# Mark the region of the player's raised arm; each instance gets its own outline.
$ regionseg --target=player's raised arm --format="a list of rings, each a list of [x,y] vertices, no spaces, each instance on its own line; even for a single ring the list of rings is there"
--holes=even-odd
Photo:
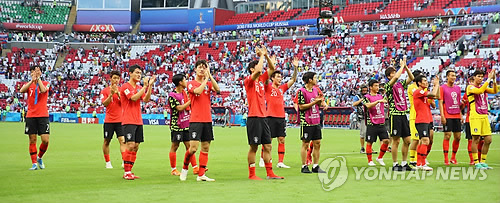
[[[298,73],[298,58],[294,58],[294,59],[292,63],[292,64],[294,67],[294,72],[291,79],[287,82],[287,85],[289,89],[296,81]]]
[[[145,77],[143,81],[144,85],[141,89],[140,91],[139,91],[135,94],[130,97],[131,100],[135,102],[135,101],[139,100],[146,91],[147,87],[148,89],[149,83],[149,77]]]
[[[255,64],[255,71],[252,73],[251,78],[252,80],[256,80],[261,74],[262,76],[263,63],[264,57],[262,56],[262,52],[257,46],[256,48],[256,52],[259,57],[260,57],[258,62],[256,66]]]
[[[143,99],[144,102],[149,102],[151,97],[152,89],[153,86],[156,79],[156,76],[154,75],[149,79],[148,84],[149,82],[147,89],[148,87],[145,97]]]
[[[389,82],[389,85],[392,86],[395,84],[402,74],[402,73],[404,69],[403,67],[399,67],[401,68],[395,73],[394,77],[391,78]],[[404,60],[405,62],[403,63],[406,63],[406,60]],[[387,74],[386,77],[388,77]]]
[[[206,76],[207,77],[209,78],[212,84],[212,90],[218,93],[219,95],[220,91],[220,87],[219,87],[217,82],[213,77],[210,71],[210,69],[208,65],[207,65]]]
[[[271,76],[275,70],[276,64],[276,56],[274,56],[270,57],[269,55],[266,47],[262,47],[261,50],[263,54],[266,59],[268,66],[269,66],[267,72],[269,77],[271,77]]]
[[[496,79],[496,70],[494,69],[489,73],[488,77],[491,78],[491,82],[493,83],[493,88],[488,88],[486,89],[486,93],[493,94],[494,94],[498,93],[498,89]]]

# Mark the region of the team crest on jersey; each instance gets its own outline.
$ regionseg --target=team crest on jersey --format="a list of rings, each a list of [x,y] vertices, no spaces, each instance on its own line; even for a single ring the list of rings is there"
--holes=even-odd
[[[132,138],[131,135],[132,137],[131,133],[127,133],[127,139],[129,140]]]
[[[124,92],[126,95],[130,94],[130,91],[127,89],[125,89]]]
[[[475,128],[474,131],[476,134],[478,132],[478,128]]]
[[[196,138],[196,132],[192,132],[192,138]]]
[[[258,137],[254,137],[254,142],[257,143],[258,143]]]

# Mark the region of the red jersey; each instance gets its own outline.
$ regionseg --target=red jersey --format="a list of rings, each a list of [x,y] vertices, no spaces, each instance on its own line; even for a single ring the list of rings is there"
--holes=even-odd
[[[121,99],[122,115],[122,125],[130,124],[137,125],[143,125],[141,110],[141,101],[145,96],[145,92],[137,101],[133,101],[132,102],[131,97],[141,90],[142,86],[138,85],[137,84],[135,88],[128,82],[123,85],[122,86],[120,90]]]
[[[470,107],[468,99],[467,93],[465,93],[462,98],[467,112],[466,117],[466,121],[464,122],[469,123],[470,109]]]
[[[37,89],[36,84],[37,83],[33,83],[29,86],[28,91],[28,111],[26,116],[27,118],[40,117],[49,117],[49,115],[47,105],[48,96],[50,88],[50,83],[46,81],[42,81],[42,83],[47,89],[46,93],[41,93],[40,88]],[[35,99],[37,96],[37,104],[35,104]]]
[[[274,88],[272,84],[269,84],[265,86],[265,96],[267,103],[267,113],[269,117],[284,118],[285,118],[284,103],[283,97],[284,93],[288,90],[288,84],[285,83],[278,87],[279,88]]]
[[[106,107],[105,123],[120,123],[122,120],[122,110],[121,103],[120,99],[116,93],[112,97],[111,101]],[[111,94],[110,87],[105,87],[101,92],[100,99],[101,97],[101,102],[104,103],[104,102],[109,96]]]
[[[265,73],[260,76],[255,80],[252,80],[251,75],[250,75],[244,80],[244,84],[247,95],[248,107],[249,110],[248,117],[265,117],[267,116],[265,99],[265,92],[264,83],[267,81],[268,77],[267,70]]]
[[[193,80],[188,82],[188,92],[190,97],[191,103],[191,112],[190,123],[197,122],[212,122],[211,109],[211,101],[210,96],[212,91],[212,84],[209,80],[203,91],[199,96],[194,93],[194,89],[198,88],[202,84],[195,80]]]
[[[414,104],[416,112],[416,118],[415,123],[429,123],[433,122],[430,108],[430,104],[428,101],[428,91],[419,89],[415,89],[413,93]]]

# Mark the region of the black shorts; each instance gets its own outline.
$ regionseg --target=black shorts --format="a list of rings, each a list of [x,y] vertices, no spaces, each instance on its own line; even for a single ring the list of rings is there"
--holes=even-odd
[[[123,129],[123,132],[125,136],[125,142],[134,142],[139,143],[144,142],[143,127],[143,125],[138,125],[129,124],[125,125],[122,125]]]
[[[184,130],[182,131],[171,131],[171,142],[179,142],[190,141],[189,134],[189,130]]]
[[[465,129],[466,139],[471,140],[472,138],[471,130],[470,128],[470,124],[471,123],[467,122],[465,124]]]
[[[104,139],[105,139],[109,140],[113,138],[113,135],[116,131],[116,137],[124,136],[123,129],[121,122],[119,123],[104,123],[103,127],[104,133]]]
[[[267,119],[268,125],[270,129],[271,134],[271,138],[282,137],[286,137],[286,122],[284,118],[268,117]]]
[[[250,145],[271,144],[271,131],[267,121],[268,120],[267,118],[257,117],[248,117],[247,120],[247,124],[246,128],[247,132],[248,144]]]
[[[212,123],[210,122],[206,123],[196,122],[192,122],[189,126],[189,130],[190,140],[195,140],[204,142],[206,141],[210,141],[214,140],[213,130],[212,127]]]
[[[416,123],[415,126],[417,130],[418,136],[421,140],[424,137],[430,137],[430,130],[433,130],[433,124],[431,123]]]
[[[410,130],[409,123],[408,119],[406,115],[391,115],[390,120],[391,121],[390,126],[390,136],[398,136],[404,138],[408,136],[410,136]]]
[[[459,119],[446,119],[446,125],[442,126],[444,127],[444,132],[461,132],[461,120]]]
[[[49,118],[47,117],[34,117],[30,118],[26,118],[25,130],[25,134],[29,134],[28,135],[32,134],[36,134],[40,135],[45,134],[50,134],[50,129]]]
[[[386,130],[385,125],[368,125],[367,128],[366,136],[365,141],[373,143],[376,142],[377,138],[378,137],[380,141],[384,140],[389,138],[388,132]]]
[[[304,141],[319,140],[323,139],[322,138],[322,134],[321,127],[318,123],[318,125],[308,126],[301,126],[300,133],[300,139]]]

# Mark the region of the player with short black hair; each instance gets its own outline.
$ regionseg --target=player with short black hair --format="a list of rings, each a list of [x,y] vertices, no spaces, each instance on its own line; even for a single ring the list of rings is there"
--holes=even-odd
[[[104,140],[102,148],[106,164],[106,168],[113,168],[110,160],[109,153],[109,146],[115,132],[120,145],[120,150],[122,157],[122,161],[125,154],[126,147],[122,125],[122,112],[121,101],[120,88],[118,85],[121,76],[120,71],[114,70],[110,72],[110,85],[102,90],[100,96],[101,102],[106,108],[105,120],[103,126],[104,136]]]
[[[322,173],[326,173],[319,166],[320,149],[322,136],[320,121],[320,113],[319,106],[325,103],[323,94],[320,94],[319,88],[315,87],[317,83],[316,72],[305,72],[302,78],[305,84],[304,87],[300,88],[298,92],[298,103],[300,118],[300,139],[302,140],[301,155],[302,162],[301,173]],[[313,162],[313,167],[311,172],[307,164],[306,151],[308,150],[311,140],[313,144],[312,154]]]
[[[411,170],[411,169],[407,162],[408,152],[411,139],[410,136],[410,129],[409,122],[407,117],[408,109],[406,98],[406,90],[410,82],[413,81],[414,77],[408,67],[405,58],[404,60],[400,60],[399,71],[392,67],[387,68],[385,72],[386,76],[389,80],[384,86],[387,101],[389,106],[390,135],[392,139],[391,151],[393,162],[393,171],[398,171]],[[402,155],[402,159],[401,166],[398,162],[398,149],[400,141],[402,137],[403,143],[401,151]],[[405,80],[399,80],[404,70],[408,73],[408,78]]]
[[[48,95],[50,88],[50,83],[46,81],[42,81],[41,78],[42,73],[39,65],[30,67],[31,80],[27,83],[23,85],[19,91],[21,93],[28,93],[27,97],[28,107],[26,118],[25,134],[27,134],[29,139],[29,151],[32,163],[32,167],[28,170],[37,170],[38,168],[43,169],[45,168],[42,158],[48,148],[50,131],[49,116],[47,105]],[[37,141],[37,135],[40,136],[42,142],[39,147],[40,152],[37,157],[37,149],[36,145]]]
[[[388,148],[389,142],[389,136],[386,130],[385,125],[385,116],[384,103],[387,102],[382,95],[378,93],[380,84],[378,80],[372,79],[369,82],[370,93],[364,95],[363,99],[362,104],[365,108],[364,113],[366,111],[364,121],[365,119],[367,127],[366,132],[366,154],[368,161],[368,166],[376,166],[372,159],[372,144],[377,141],[377,136],[381,142],[382,142],[379,155],[376,160],[380,165],[385,166],[385,164],[383,161],[383,157]]]
[[[429,171],[434,170],[426,164],[426,157],[428,154],[428,146],[430,142],[430,131],[432,127],[432,121],[433,123],[432,114],[430,108],[430,102],[434,102],[428,98],[439,99],[439,78],[435,77],[433,81],[434,86],[431,92],[426,91],[429,85],[426,78],[424,75],[420,75],[415,78],[416,85],[420,87],[413,92],[413,98],[416,111],[416,115],[415,126],[417,130],[420,140],[420,144],[417,149],[417,169]]]
[[[123,156],[124,164],[124,172],[123,179],[130,180],[139,179],[139,177],[134,175],[131,170],[136,160],[138,148],[140,143],[144,142],[143,127],[143,123],[141,111],[141,100],[147,103],[150,101],[153,86],[157,76],[145,77],[143,81],[144,86],[142,87],[136,83],[141,82],[143,71],[141,67],[137,65],[133,65],[129,67],[129,74],[130,78],[129,81],[122,85],[120,92],[122,105],[122,125],[125,136],[126,147],[124,158]]]
[[[247,135],[249,147],[248,157],[247,155],[249,174],[249,179],[254,180],[262,180],[255,174],[255,159],[257,150],[259,145],[263,145],[264,150],[263,154],[267,175],[267,179],[284,179],[282,177],[275,175],[272,169],[271,156],[271,132],[266,118],[267,116],[264,85],[270,76],[274,71],[274,62],[269,57],[266,48],[262,48],[256,47],[256,54],[260,57],[258,61],[254,61],[249,64],[247,70],[249,70],[250,75],[244,79],[244,86],[247,94],[248,108],[249,111],[247,121]],[[267,72],[262,73],[264,59],[268,61],[269,69]]]
[[[171,168],[171,174],[176,176],[180,176],[180,172],[176,168],[176,152],[181,142],[183,142],[187,152],[190,146],[189,127],[190,111],[189,107],[191,103],[187,94],[184,89],[187,87],[186,76],[183,74],[177,74],[172,77],[172,81],[175,86],[174,91],[169,93],[168,100],[168,107],[170,108],[171,116],[170,122],[171,140],[171,146],[169,155]],[[196,159],[194,153],[191,157],[190,161],[192,165],[194,174],[198,174],[198,167],[196,163]],[[189,165],[184,165],[183,169],[187,170]]]
[[[440,89],[439,106],[441,117],[441,121],[443,125],[444,129],[443,150],[444,157],[444,161],[445,165],[450,165],[450,162],[453,164],[458,164],[456,158],[456,154],[459,148],[461,132],[461,123],[463,123],[463,119],[460,106],[461,106],[461,91],[460,87],[454,84],[456,79],[456,75],[455,71],[450,69],[446,72],[447,82],[446,84],[441,85]],[[449,159],[448,155],[449,147],[449,142],[452,132],[454,137],[452,148],[452,156],[450,161]]]
[[[186,181],[188,170],[184,168],[190,163],[191,156],[195,154],[201,142],[201,148],[199,158],[199,167],[197,181],[203,181],[212,182],[216,180],[206,176],[205,173],[208,161],[208,154],[211,142],[214,138],[213,132],[211,110],[211,101],[210,96],[212,92],[220,93],[220,89],[216,81],[211,74],[208,63],[204,60],[198,60],[195,65],[195,69],[194,70],[196,74],[195,80],[189,81],[187,85],[191,103],[190,107],[191,109],[191,115],[189,123],[190,149],[186,153],[184,159],[184,166],[181,171],[180,178],[181,181]]]
[[[498,91],[496,80],[496,71],[493,69],[488,75],[488,79],[481,85],[484,79],[485,72],[477,69],[473,74],[474,79],[473,84],[468,85],[466,91],[470,108],[470,128],[472,136],[472,144],[471,149],[476,169],[493,169],[486,164],[487,154],[489,150],[489,147],[492,141],[490,123],[488,117],[488,105],[487,94],[496,94]],[[481,158],[479,161],[478,152],[478,147],[481,137],[484,137],[484,143],[481,150]],[[489,83],[493,83],[493,87],[489,88]]]

